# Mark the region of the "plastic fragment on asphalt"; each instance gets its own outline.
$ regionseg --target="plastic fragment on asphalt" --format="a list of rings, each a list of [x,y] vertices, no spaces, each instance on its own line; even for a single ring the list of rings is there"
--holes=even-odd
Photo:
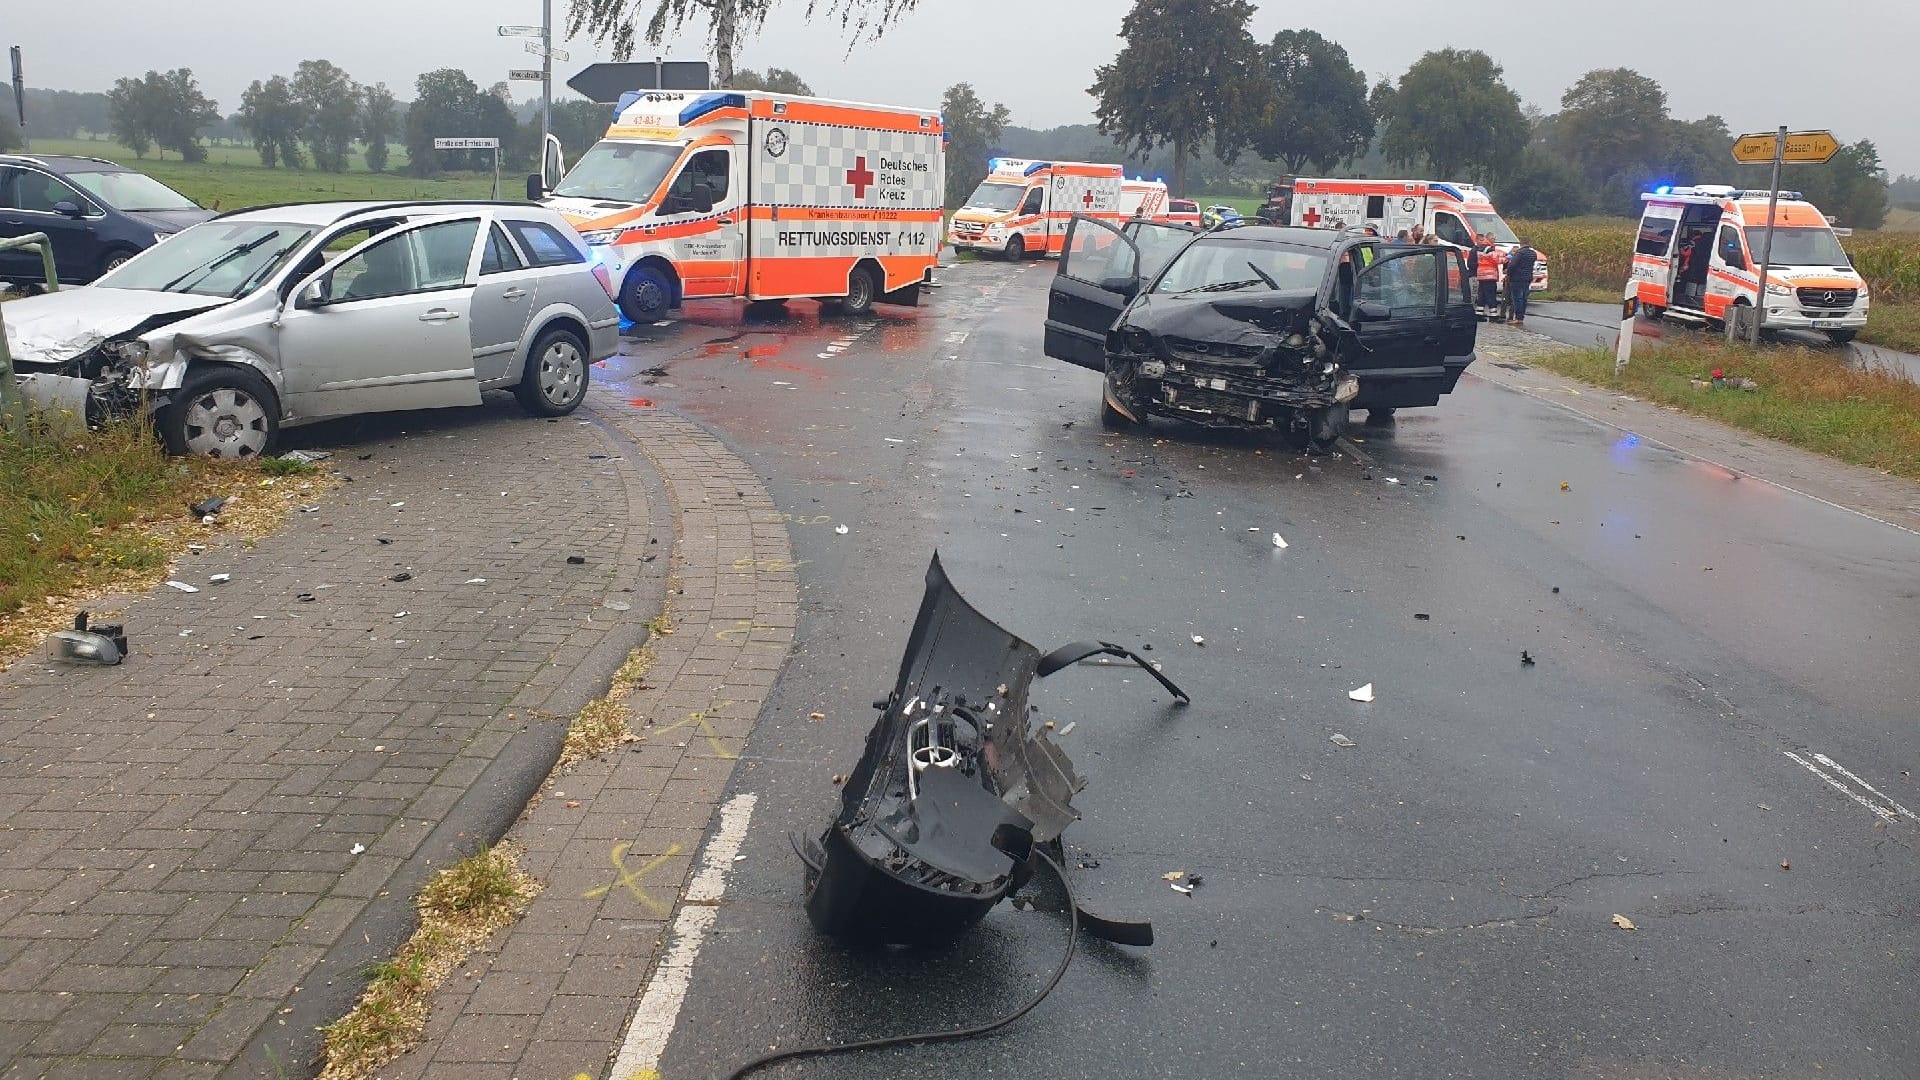
[[[1431,617],[1429,613],[1417,612],[1413,614],[1416,621],[1430,621]]]
[[[310,464],[328,459],[333,456],[333,452],[317,450],[295,450],[279,455],[279,460],[305,464]]]
[[[1363,703],[1371,702],[1375,700],[1374,684],[1368,683],[1349,692],[1350,700]]]
[[[397,619],[408,617],[411,613],[408,611],[403,610],[395,613],[393,617]]]
[[[836,526],[834,530],[837,535],[847,535],[850,531],[849,527],[844,524]]]
[[[231,574],[227,573],[219,573],[210,576],[208,580],[210,584],[223,584],[231,581]]]
[[[642,397],[637,397],[629,400],[629,406],[636,408],[650,408],[654,407],[654,402],[650,399]]]
[[[569,555],[566,559],[567,565],[583,565],[587,562],[584,555]]]
[[[1274,532],[1272,535],[1272,542],[1274,547],[1281,549],[1285,549],[1289,546],[1280,533]]]
[[[396,583],[403,583],[410,580],[413,575],[409,572],[401,572],[390,576],[389,581]]]
[[[364,853],[367,849],[365,845],[361,843],[355,843],[350,850],[350,854],[356,855]]]
[[[298,512],[303,513],[310,513],[317,512],[320,508],[317,504],[298,507]]]
[[[1559,487],[1562,492],[1566,492],[1570,491],[1570,483],[1566,481],[1561,481]]]
[[[390,508],[396,509],[403,508],[407,504],[404,500],[391,503]]]
[[[1172,890],[1185,895],[1191,895],[1193,891],[1192,885],[1184,885],[1178,882],[1174,882],[1170,884]]]
[[[1186,872],[1183,870],[1176,870],[1167,872],[1162,875],[1163,879],[1172,882],[1178,882],[1186,877]]]
[[[1535,665],[1536,661],[1527,650],[1523,650],[1521,654],[1521,663],[1523,667],[1531,667]]]
[[[191,513],[196,517],[203,518],[218,513],[228,501],[228,497],[213,497],[194,504],[189,508]]]
[[[1195,634],[1191,636],[1192,643],[1198,646],[1204,647],[1206,643],[1204,637],[1200,635]]]
[[[200,591],[198,587],[176,580],[168,580],[165,584],[169,587],[183,593],[196,593]]]
[[[1397,485],[1401,483],[1401,480],[1395,477],[1386,477],[1385,482],[1389,484],[1393,484]]]
[[[474,585],[483,585],[487,583],[487,578],[477,577],[466,580],[463,584]]]
[[[900,438],[891,437],[887,437],[882,440],[888,443],[899,444],[903,444],[905,440]]]
[[[1357,744],[1348,737],[1341,733],[1335,733],[1330,736],[1329,741],[1335,745],[1342,748],[1349,748],[1353,747]]]
[[[1632,920],[1621,914],[1614,914],[1612,917],[1612,924],[1623,930],[1631,931],[1637,929]]]

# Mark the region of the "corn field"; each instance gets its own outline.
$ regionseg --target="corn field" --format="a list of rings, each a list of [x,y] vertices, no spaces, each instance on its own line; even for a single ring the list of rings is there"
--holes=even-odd
[[[1555,291],[1580,288],[1602,289],[1616,296],[1623,290],[1630,269],[1635,222],[1623,218],[1577,218],[1552,221],[1514,221],[1515,231],[1547,256]],[[1857,270],[1866,278],[1875,303],[1920,303],[1920,232],[1871,231],[1842,237],[1842,245],[1853,257]]]

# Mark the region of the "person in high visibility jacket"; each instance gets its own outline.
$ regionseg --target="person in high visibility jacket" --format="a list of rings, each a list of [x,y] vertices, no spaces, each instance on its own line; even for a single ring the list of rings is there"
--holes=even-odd
[[[1476,269],[1476,278],[1478,287],[1477,312],[1481,318],[1494,319],[1499,318],[1498,289],[1504,261],[1504,257],[1490,235],[1481,235],[1479,239],[1478,257]]]

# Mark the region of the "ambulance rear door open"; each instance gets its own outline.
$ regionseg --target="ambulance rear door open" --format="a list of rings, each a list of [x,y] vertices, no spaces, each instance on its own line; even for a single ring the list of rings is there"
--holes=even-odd
[[[1720,319],[1731,300],[1726,287],[1714,287],[1713,269],[1719,259],[1721,206],[1710,202],[1661,203],[1649,202],[1643,214],[1635,243],[1636,280],[1653,282],[1658,288],[1654,296],[1642,294],[1642,301],[1677,312]],[[1716,297],[1714,304],[1707,303],[1710,294]]]

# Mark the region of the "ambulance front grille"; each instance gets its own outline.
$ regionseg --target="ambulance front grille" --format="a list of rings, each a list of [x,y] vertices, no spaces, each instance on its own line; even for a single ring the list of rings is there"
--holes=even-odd
[[[1855,304],[1857,289],[1834,289],[1802,287],[1797,290],[1800,305],[1807,308],[1849,309]]]

